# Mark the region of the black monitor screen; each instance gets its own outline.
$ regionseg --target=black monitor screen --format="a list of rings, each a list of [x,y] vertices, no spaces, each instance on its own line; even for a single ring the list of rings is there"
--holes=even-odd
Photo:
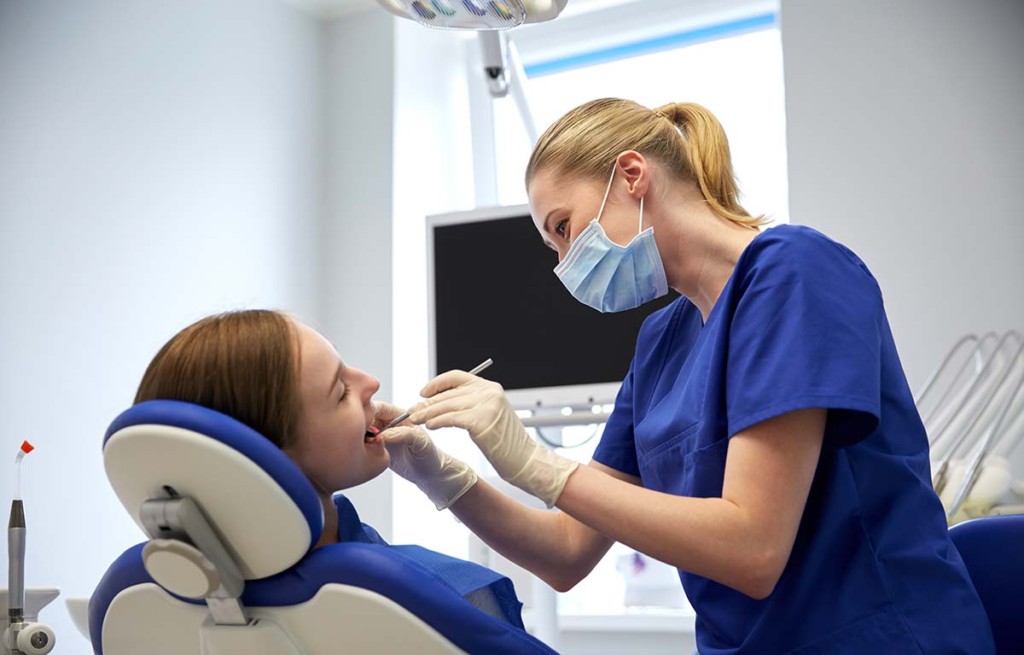
[[[676,292],[631,311],[603,314],[576,301],[553,272],[558,256],[543,244],[529,214],[507,218],[432,225],[433,261],[434,338],[436,373],[456,368],[467,370],[489,357],[496,362],[486,375],[510,390],[620,382],[628,371],[640,325],[646,316],[676,299]]]

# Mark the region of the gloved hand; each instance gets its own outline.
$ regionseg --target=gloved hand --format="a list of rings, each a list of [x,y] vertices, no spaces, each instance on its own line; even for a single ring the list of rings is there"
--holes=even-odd
[[[375,400],[373,402],[375,413],[373,425],[381,430],[395,419],[402,415],[406,411],[401,408],[390,403]],[[413,425],[406,421],[401,425]]]
[[[555,504],[572,472],[577,468],[578,463],[560,456],[534,441],[528,434],[506,398],[503,388],[498,384],[461,371],[449,371],[432,380],[420,393],[428,399],[410,408],[410,421],[433,429],[443,427],[459,427],[467,430],[473,440],[503,479],[544,501],[549,508]]]
[[[381,436],[390,456],[390,468],[402,477],[412,482],[441,510],[448,508],[477,482],[478,476],[468,465],[438,449],[423,429],[404,423],[383,432]],[[377,411],[374,422],[384,426],[403,413],[401,409],[386,403],[376,403]]]

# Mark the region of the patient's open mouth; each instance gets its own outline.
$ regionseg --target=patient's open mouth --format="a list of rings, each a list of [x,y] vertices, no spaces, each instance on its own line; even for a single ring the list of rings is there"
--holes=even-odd
[[[364,435],[364,442],[373,442],[378,439],[379,429],[374,426],[370,426],[366,431]]]

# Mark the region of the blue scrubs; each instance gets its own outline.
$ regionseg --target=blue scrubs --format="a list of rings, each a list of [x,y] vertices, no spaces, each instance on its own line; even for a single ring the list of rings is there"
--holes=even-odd
[[[698,309],[684,297],[649,317],[640,331],[634,360],[594,457],[599,463],[641,478],[646,488],[689,497],[721,497],[729,437],[764,420],[803,408],[828,409],[823,448],[790,559],[772,595],[759,601],[713,581],[681,570],[679,578],[697,614],[697,644],[702,655],[753,653],[904,654],[995,653],[989,623],[960,556],[949,539],[943,510],[931,487],[927,439],[900,364],[877,283],[862,262],[847,248],[806,227],[779,226],[760,233],[743,253],[704,326]]]

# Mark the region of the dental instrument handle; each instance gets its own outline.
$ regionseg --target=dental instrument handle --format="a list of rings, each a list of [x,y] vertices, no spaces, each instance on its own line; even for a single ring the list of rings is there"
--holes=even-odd
[[[476,375],[489,367],[493,364],[493,360],[490,357],[480,364],[472,369],[468,373],[471,375]]]
[[[405,412],[385,426],[382,431],[387,430],[399,424],[409,418],[410,414],[407,412]]]
[[[489,358],[467,372],[471,375],[477,375],[489,367],[493,364],[493,360]],[[398,425],[409,418],[410,414],[406,412],[401,415],[389,423],[382,431],[389,429]]]
[[[9,590],[8,607],[8,619],[11,624],[24,622],[25,589],[24,584],[26,529],[23,502],[19,499],[12,501],[8,530],[8,548],[9,560],[8,583]]]

